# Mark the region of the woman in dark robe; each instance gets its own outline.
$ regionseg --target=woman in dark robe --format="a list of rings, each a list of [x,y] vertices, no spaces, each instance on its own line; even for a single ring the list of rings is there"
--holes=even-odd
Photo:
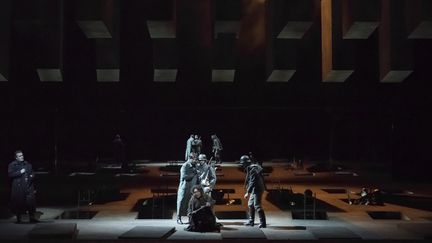
[[[219,231],[219,226],[216,222],[216,219],[213,213],[212,208],[215,202],[209,195],[205,194],[201,186],[196,184],[192,189],[193,195],[189,202],[188,213],[190,225],[185,230],[191,231],[206,232]]]

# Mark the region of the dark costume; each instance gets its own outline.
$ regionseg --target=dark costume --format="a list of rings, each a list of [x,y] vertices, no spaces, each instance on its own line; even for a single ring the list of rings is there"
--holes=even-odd
[[[349,204],[364,205],[383,205],[383,201],[381,191],[378,189],[370,190],[372,189],[366,188],[362,188],[361,192],[356,194],[361,197],[359,198],[351,200],[349,197]]]
[[[34,177],[31,164],[25,161],[21,162],[16,160],[9,164],[8,169],[8,176],[12,179],[11,198],[11,211],[17,215],[17,221],[20,222],[20,216],[28,212],[31,221],[34,221],[35,207],[35,192],[33,184],[33,179]],[[25,169],[25,173],[21,173],[21,169]]]
[[[263,175],[263,168],[257,164],[253,164],[246,167],[246,179],[245,184],[246,190],[249,195],[248,205],[249,211],[249,217],[250,215],[249,222],[246,224],[252,226],[254,225],[255,211],[258,212],[260,223],[260,227],[266,227],[266,220],[264,211],[262,207],[262,197],[263,193],[266,189],[265,183]]]
[[[113,153],[115,161],[117,164],[121,164],[123,170],[126,170],[128,166],[125,156],[125,144],[121,138],[120,135],[116,135],[116,136],[113,141]]]
[[[202,142],[202,140],[197,136],[195,136],[191,143],[191,151],[196,154],[198,155],[201,154]]]
[[[212,211],[212,206],[215,202],[211,197],[206,194],[205,195],[201,189],[201,197],[198,198],[194,196],[192,196],[189,202],[188,211],[190,225],[185,229],[189,231],[208,232],[219,230],[219,228],[216,222],[216,219]],[[208,206],[207,203],[210,203],[211,206]]]

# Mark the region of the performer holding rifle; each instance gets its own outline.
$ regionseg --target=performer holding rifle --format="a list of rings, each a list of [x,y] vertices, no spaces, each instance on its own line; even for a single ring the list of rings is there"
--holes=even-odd
[[[214,188],[216,183],[216,174],[214,166],[212,164],[212,157],[208,162],[205,154],[201,154],[197,157],[199,162],[197,168],[200,183],[198,183],[202,186],[204,193],[205,193],[210,196],[211,196],[211,192]]]

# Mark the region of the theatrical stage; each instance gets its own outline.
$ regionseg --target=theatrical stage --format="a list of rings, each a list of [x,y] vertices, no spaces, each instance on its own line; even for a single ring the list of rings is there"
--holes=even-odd
[[[428,184],[398,184],[390,181],[390,175],[384,169],[386,165],[364,164],[355,166],[312,162],[306,162],[302,168],[280,158],[263,162],[268,190],[264,195],[263,205],[267,216],[267,228],[247,227],[242,224],[246,222],[247,200],[242,198],[244,193],[243,184],[244,174],[236,162],[224,162],[217,169],[218,182],[213,196],[218,200],[214,209],[218,220],[223,226],[220,232],[202,233],[190,232],[183,230],[187,225],[176,224],[175,206],[180,162],[174,161],[163,162],[135,161],[130,172],[125,173],[116,165],[100,162],[91,169],[85,168],[68,168],[69,172],[53,173],[37,172],[37,209],[41,222],[36,224],[15,224],[15,218],[7,209],[7,188],[2,187],[0,241],[45,241],[49,239],[60,240],[96,241],[103,240],[120,242],[134,240],[172,241],[179,240],[221,240],[228,241],[242,239],[257,241],[332,241],[347,242],[353,240],[369,241],[396,240],[403,242],[428,242],[432,236],[432,190]],[[383,196],[383,205],[349,205],[347,198],[355,199],[362,187],[380,188]],[[306,189],[312,190],[315,200],[309,200],[305,203],[304,193]]]

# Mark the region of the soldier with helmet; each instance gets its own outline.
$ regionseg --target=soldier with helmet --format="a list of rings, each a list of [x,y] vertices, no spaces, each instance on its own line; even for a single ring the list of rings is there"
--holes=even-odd
[[[198,162],[197,169],[198,173],[199,183],[202,187],[203,191],[208,195],[211,196],[211,192],[214,188],[216,183],[216,174],[214,166],[211,162],[212,161],[208,161],[205,154],[200,154],[198,157]]]
[[[248,198],[249,221],[244,225],[249,226],[254,226],[255,211],[257,212],[260,220],[259,228],[266,228],[266,219],[264,211],[262,207],[262,197],[263,193],[266,189],[265,183],[263,175],[263,169],[256,161],[251,159],[248,155],[244,155],[240,157],[240,162],[246,173],[245,186],[246,192],[243,198]]]

